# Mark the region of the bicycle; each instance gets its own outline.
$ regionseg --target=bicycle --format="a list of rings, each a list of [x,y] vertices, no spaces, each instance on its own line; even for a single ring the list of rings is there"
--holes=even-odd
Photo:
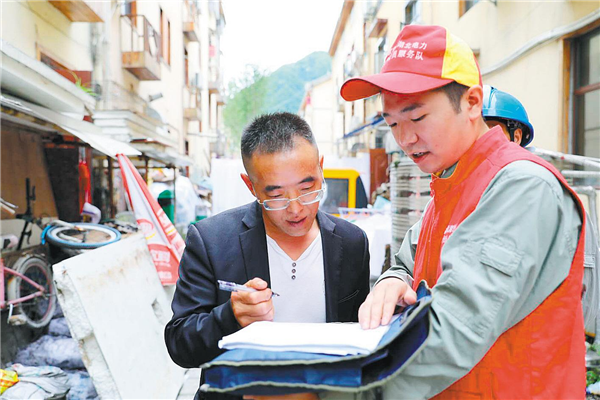
[[[56,307],[55,290],[49,263],[39,255],[29,254],[19,258],[11,268],[5,266],[4,259],[0,257],[0,310],[9,309],[8,323],[12,325],[21,325],[26,324],[33,328],[41,328],[46,326],[52,318]],[[5,278],[7,274],[14,276],[7,281],[5,294]]]
[[[79,250],[92,249],[116,242],[121,238],[120,232],[113,228],[98,224],[88,223],[83,222],[79,223],[70,223],[59,220],[53,220],[44,225],[42,218],[36,218],[33,214],[32,205],[36,198],[34,185],[31,189],[29,178],[26,178],[26,190],[27,208],[25,213],[21,214],[16,214],[16,218],[24,220],[25,224],[20,236],[17,250],[21,250],[24,239],[27,238],[28,244],[32,233],[33,223],[42,229],[41,240],[43,246],[47,240],[51,244],[63,249],[74,249]],[[2,200],[5,207],[15,206]]]
[[[26,222],[16,245],[16,240],[7,241],[6,249],[17,247],[14,251],[2,254],[0,261],[0,311],[9,308],[8,323],[15,325],[27,324],[33,328],[43,328],[49,323],[53,316],[56,305],[56,298],[50,262],[57,262],[86,250],[97,248],[120,240],[121,234],[115,229],[97,224],[83,223],[69,223],[57,220],[44,224],[41,218],[34,217],[32,207],[35,197],[35,186],[30,189],[30,181],[26,178],[26,190],[27,208],[24,214],[15,214],[16,206],[0,198],[0,205],[3,210]],[[50,250],[39,253],[39,248],[32,248],[21,251],[25,238],[28,244],[32,233],[33,223],[42,229],[41,241],[43,250]],[[56,248],[67,255],[52,256],[52,247]],[[5,275],[12,275],[7,281],[5,286]]]

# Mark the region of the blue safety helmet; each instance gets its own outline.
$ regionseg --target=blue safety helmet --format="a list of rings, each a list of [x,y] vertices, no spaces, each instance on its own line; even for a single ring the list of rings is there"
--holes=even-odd
[[[523,133],[520,145],[525,148],[533,139],[534,135],[534,129],[530,122],[525,109],[521,102],[513,96],[494,87],[487,85],[483,85],[483,94],[484,92],[482,114],[485,120],[495,120],[504,123],[508,128],[512,140],[514,140],[514,131],[520,127]]]

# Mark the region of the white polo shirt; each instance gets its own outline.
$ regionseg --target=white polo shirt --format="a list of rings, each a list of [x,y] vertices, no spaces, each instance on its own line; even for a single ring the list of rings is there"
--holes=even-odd
[[[267,243],[270,275],[271,281],[271,289],[281,296],[273,296],[274,316],[274,322],[326,322],[326,310],[323,251],[320,231],[317,236],[309,246],[297,260],[292,260],[279,246],[276,241],[267,235]]]

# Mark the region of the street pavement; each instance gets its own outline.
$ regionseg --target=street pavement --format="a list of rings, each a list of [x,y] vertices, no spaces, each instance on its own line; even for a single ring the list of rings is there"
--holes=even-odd
[[[185,378],[176,400],[193,400],[196,392],[198,389],[200,377],[201,368],[196,368],[192,369],[188,369],[185,374]]]

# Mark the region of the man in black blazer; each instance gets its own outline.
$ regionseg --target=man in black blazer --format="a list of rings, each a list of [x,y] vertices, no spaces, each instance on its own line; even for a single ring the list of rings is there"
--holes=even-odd
[[[189,228],[172,307],[174,315],[165,330],[166,345],[173,360],[184,368],[198,367],[222,353],[218,346],[220,339],[255,321],[278,320],[314,322],[345,322],[358,320],[358,310],[369,292],[369,263],[368,242],[364,232],[351,223],[319,211],[318,206],[326,191],[322,170],[323,157],[319,155],[311,130],[303,119],[291,113],[276,113],[258,117],[244,131],[242,138],[242,156],[247,173],[241,177],[258,201],[222,213],[197,223]],[[218,290],[217,279],[238,283],[254,288],[255,292],[229,292]],[[271,288],[279,294],[274,305]],[[225,396],[208,396],[205,398],[229,398]],[[203,393],[197,391],[196,398],[202,398]]]

